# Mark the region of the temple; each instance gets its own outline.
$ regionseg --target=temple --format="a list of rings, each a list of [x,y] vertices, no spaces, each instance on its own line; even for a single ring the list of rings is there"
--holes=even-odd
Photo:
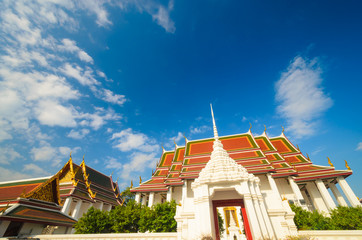
[[[250,130],[246,133],[219,137],[212,111],[214,137],[192,141],[185,138],[185,146],[176,145],[173,151],[164,151],[150,179],[131,189],[136,195],[136,201],[149,206],[166,201],[174,200],[178,203],[176,215],[178,239],[199,239],[203,236],[210,236],[214,239],[283,239],[287,236],[298,234],[293,220],[294,214],[289,204],[294,204],[311,211],[316,210],[328,215],[330,211],[338,205],[347,206],[346,197],[350,206],[360,206],[360,202],[345,179],[353,173],[346,162],[347,170],[336,170],[328,157],[329,166],[322,166],[313,164],[309,157],[305,157],[298,148],[291,143],[284,133],[284,129],[280,136],[269,138],[265,129],[262,135],[254,136]],[[221,217],[225,229],[223,233],[218,225]],[[342,190],[343,194],[337,188],[337,183]],[[333,199],[328,189],[334,194]]]
[[[84,159],[80,165],[74,164],[71,157],[61,170],[57,172],[54,176],[41,178],[4,182],[0,183],[0,237],[18,236],[34,234],[61,234],[74,232],[72,227],[83,214],[92,206],[103,211],[109,211],[114,207],[123,203],[117,182],[113,181],[111,176],[107,176],[91,168],[85,164]]]

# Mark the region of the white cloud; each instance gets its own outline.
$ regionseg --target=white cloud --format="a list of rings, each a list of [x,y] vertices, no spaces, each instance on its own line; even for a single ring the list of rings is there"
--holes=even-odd
[[[108,169],[114,169],[118,170],[122,169],[123,165],[123,164],[119,162],[116,158],[112,157],[108,157],[106,160],[105,167]]]
[[[152,14],[151,14],[154,21],[165,29],[167,32],[174,33],[176,29],[175,26],[174,22],[170,19],[170,11],[174,10],[173,9],[173,0],[171,0],[170,2],[169,0],[168,8],[163,7],[165,6],[159,5],[156,13]]]
[[[36,112],[37,118],[41,124],[52,126],[73,127],[77,125],[76,120],[75,122],[76,111],[71,107],[66,107],[56,102],[50,101],[44,101],[39,103],[36,109]]]
[[[50,161],[56,157],[57,149],[48,145],[37,148],[32,148],[31,152],[33,156],[34,161]]]
[[[287,120],[288,125],[286,129],[290,131],[294,135],[299,138],[314,134],[315,131],[317,118],[324,112],[332,106],[332,99],[325,94],[321,86],[322,80],[322,71],[318,65],[317,59],[310,60],[297,56],[292,61],[286,71],[282,73],[281,78],[276,83],[276,100],[279,104],[277,108],[278,113]]]
[[[154,151],[158,149],[158,146],[154,144],[154,140],[151,139],[144,134],[142,133],[134,133],[132,129],[128,128],[112,135],[112,140],[115,140],[116,144],[114,147],[119,149],[119,150],[123,152],[127,152],[132,150],[136,150],[144,152],[150,152]]]
[[[8,169],[6,169],[0,166],[0,173],[1,171],[0,177],[0,181],[10,181],[12,180],[25,179],[33,177],[29,174],[26,174],[19,172]]]
[[[0,164],[8,165],[16,159],[18,159],[22,157],[19,153],[14,150],[14,148],[8,146],[6,147],[1,147],[0,150],[1,154],[0,155]]]
[[[26,172],[30,172],[31,174],[29,175],[36,175],[34,176],[44,175],[42,176],[47,175],[49,175],[49,173],[42,168],[34,164],[30,163],[31,164],[25,164],[24,166],[24,170],[22,171]]]
[[[101,127],[107,123],[107,121],[113,120],[117,120],[121,119],[121,116],[115,113],[114,110],[110,109],[106,110],[102,108],[96,108],[96,109],[95,113],[87,113],[79,114],[78,118],[83,119],[80,123],[81,126],[87,126],[91,127],[95,130],[97,130]]]
[[[61,69],[61,70],[64,74],[77,80],[81,84],[87,86],[99,85],[100,83],[95,79],[93,75],[93,71],[89,68],[84,69],[79,66],[75,64],[72,66],[71,64],[67,63]]]
[[[362,142],[359,142],[356,149],[358,151],[362,151]]]
[[[83,139],[86,135],[90,133],[90,130],[88,129],[82,129],[79,131],[75,131],[73,128],[68,134],[67,136],[74,139]]]
[[[146,170],[148,168],[150,168],[155,165],[155,164],[158,160],[158,159],[155,152],[151,153],[147,153],[135,152],[130,155],[131,161],[125,164],[123,164],[121,177],[124,179],[129,179],[130,174],[133,172],[142,172]]]
[[[191,127],[190,129],[190,133],[192,134],[196,134],[203,133],[211,129],[211,127],[204,125],[203,126],[197,127]]]

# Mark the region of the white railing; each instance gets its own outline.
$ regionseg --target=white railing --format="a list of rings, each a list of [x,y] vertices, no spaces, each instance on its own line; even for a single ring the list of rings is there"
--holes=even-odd
[[[362,230],[305,230],[303,231],[298,231],[299,235],[312,237],[311,238],[311,239],[316,240],[361,240],[362,238]]]
[[[86,240],[84,239],[91,240],[177,240],[177,232],[173,233],[118,233],[96,234],[65,234],[43,235],[37,235],[23,236],[29,238],[27,239],[48,240]]]

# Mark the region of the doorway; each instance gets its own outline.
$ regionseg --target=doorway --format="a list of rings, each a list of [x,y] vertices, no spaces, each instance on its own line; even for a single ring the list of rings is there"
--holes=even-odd
[[[220,209],[222,209],[225,214],[224,223],[224,231],[228,231],[229,223],[231,218],[233,223],[237,226],[241,226],[239,231],[245,234],[247,240],[252,240],[252,237],[248,220],[245,208],[243,199],[232,199],[230,200],[213,200],[212,202],[213,206],[214,224],[216,236],[216,240],[220,240],[222,234],[219,227],[221,227],[220,218]],[[242,221],[239,223],[240,219]]]

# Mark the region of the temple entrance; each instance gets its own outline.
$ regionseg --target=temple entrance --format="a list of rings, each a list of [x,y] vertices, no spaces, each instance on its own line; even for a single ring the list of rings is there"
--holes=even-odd
[[[244,240],[242,239],[252,240],[252,237],[248,220],[244,204],[243,199],[234,199],[230,200],[212,200],[213,207],[214,223],[216,238],[216,240],[230,240],[228,239]]]

